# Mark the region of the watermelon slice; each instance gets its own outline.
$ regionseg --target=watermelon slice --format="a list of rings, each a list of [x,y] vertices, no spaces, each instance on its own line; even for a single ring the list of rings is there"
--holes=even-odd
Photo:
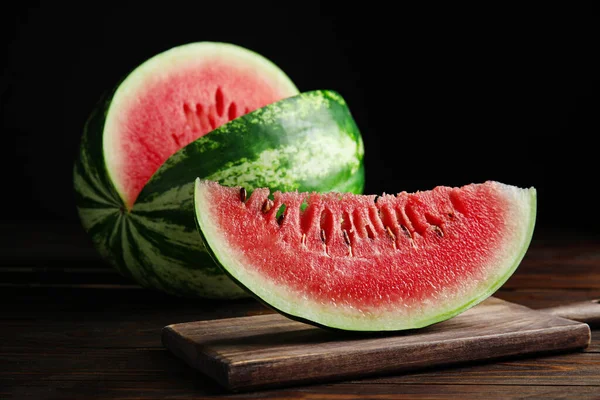
[[[536,213],[536,188],[524,189],[493,181],[453,188],[440,186],[428,191],[382,196],[334,193],[271,192],[266,188],[255,189],[250,196],[241,187],[224,187],[213,181],[197,179],[194,196],[197,225],[215,259],[234,280],[269,306],[290,317],[321,326],[354,331],[381,331],[419,328],[445,320],[462,312],[489,297],[512,275],[527,251],[534,229]]]

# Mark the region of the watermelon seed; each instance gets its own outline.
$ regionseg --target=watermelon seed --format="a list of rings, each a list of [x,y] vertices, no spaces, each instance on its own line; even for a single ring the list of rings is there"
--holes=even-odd
[[[412,235],[408,229],[405,225],[400,225],[401,228],[405,234],[409,239],[412,239]]]
[[[303,233],[302,235],[301,244],[304,246],[306,246],[306,234]]]
[[[276,219],[277,223],[281,226],[285,218],[286,206],[285,204],[281,204],[281,205],[278,209],[275,215],[276,215]]]
[[[353,255],[352,247],[351,244],[350,239],[346,230],[343,230],[344,239],[346,243],[348,246],[349,256],[352,257]]]
[[[345,243],[349,246],[351,246],[351,243],[347,232],[344,228],[343,233],[343,235]]]
[[[243,187],[241,187],[240,190],[240,198],[243,203],[246,201],[247,195],[246,189]]]
[[[270,211],[274,204],[272,200],[268,199],[267,198],[263,204],[261,209],[263,213],[266,213]]]
[[[380,197],[379,195],[376,195],[374,199],[374,203],[377,203]]]
[[[427,213],[424,214],[424,215],[427,222],[436,233],[439,237],[444,237],[444,233],[442,227],[441,229],[440,223],[442,223],[442,219],[438,216]]]
[[[320,235],[323,243],[323,248],[326,254],[328,255],[327,250],[326,238],[326,234],[324,229],[321,229]]]
[[[377,220],[375,221],[377,222],[372,225],[376,226],[378,225],[382,226],[383,225],[382,212],[380,208],[377,208],[374,216],[377,218],[372,218],[373,221]]]
[[[395,240],[396,242],[396,237],[392,231],[389,226],[386,226],[386,231],[387,235],[391,238],[393,242],[392,241],[394,249],[396,249],[396,245]]]
[[[276,219],[277,223],[281,226],[285,218],[286,208],[288,207],[284,204],[281,204],[278,209],[275,215],[276,215]]]
[[[351,258],[353,255],[352,248],[349,236],[346,230],[345,229],[341,232],[343,232],[343,235],[345,243],[348,245],[349,255]]]
[[[454,213],[450,212],[448,212],[447,215],[450,219],[454,219],[455,216]]]

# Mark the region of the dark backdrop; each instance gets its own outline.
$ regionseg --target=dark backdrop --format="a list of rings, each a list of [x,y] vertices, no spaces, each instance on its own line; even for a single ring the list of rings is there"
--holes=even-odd
[[[388,3],[367,2],[352,6],[347,3],[281,2],[279,6],[258,2],[166,2],[111,5],[103,1],[67,6],[48,1],[3,9],[1,29],[3,62],[1,80],[2,126],[2,220],[78,223],[72,197],[71,170],[83,124],[102,92],[114,86],[121,76],[149,57],[182,43],[205,40],[233,42],[261,53],[279,65],[303,91],[326,88],[337,90],[345,97],[362,132],[366,151],[367,193],[425,190],[437,185],[459,185],[491,179],[521,186],[536,186],[539,194],[538,230],[598,232],[598,197],[594,190],[598,177],[596,136],[599,132],[598,65],[593,62],[598,52],[598,19],[593,10],[484,10],[390,9]]]

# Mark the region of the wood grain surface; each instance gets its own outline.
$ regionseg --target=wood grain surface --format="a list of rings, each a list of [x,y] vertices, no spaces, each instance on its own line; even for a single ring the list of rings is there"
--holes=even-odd
[[[422,329],[376,335],[329,331],[291,320],[278,314],[222,319],[170,325],[163,329],[162,341],[165,346],[188,364],[214,379],[227,389],[246,390],[261,387],[338,380],[351,377],[361,377],[471,361],[486,360],[525,354],[582,349],[589,345],[591,334],[589,326],[492,297],[452,319]]]
[[[284,388],[264,389],[234,394],[228,392],[206,375],[192,368],[161,345],[161,329],[171,324],[259,315],[271,315],[271,311],[251,299],[222,302],[179,299],[136,287],[101,262],[79,231],[64,226],[41,229],[30,227],[13,227],[0,246],[0,399],[201,399],[205,398],[264,399],[447,399],[600,399],[600,330],[593,326],[591,344],[581,351],[468,362],[463,364],[392,373],[383,376],[359,378],[337,382],[300,385]],[[495,297],[536,309],[554,307],[573,302],[600,298],[600,238],[565,236],[542,238],[538,236],[517,271]]]

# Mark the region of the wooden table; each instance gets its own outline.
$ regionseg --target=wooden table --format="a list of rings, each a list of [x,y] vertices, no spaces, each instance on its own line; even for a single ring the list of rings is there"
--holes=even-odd
[[[100,260],[79,230],[71,226],[19,227],[4,226],[2,255],[0,259],[0,344],[0,398],[67,399],[111,398],[141,399],[226,397],[239,398],[321,398],[342,399],[365,398],[544,398],[600,398],[600,329],[593,326],[591,345],[583,352],[526,357],[427,370],[384,377],[236,394],[226,393],[208,378],[190,368],[163,348],[160,339],[161,329],[166,325],[180,322],[268,313],[266,309],[253,300],[221,302],[184,300],[139,288],[117,275]],[[495,296],[534,308],[543,308],[580,300],[600,298],[600,238],[577,236],[553,236],[538,234],[519,269]]]

